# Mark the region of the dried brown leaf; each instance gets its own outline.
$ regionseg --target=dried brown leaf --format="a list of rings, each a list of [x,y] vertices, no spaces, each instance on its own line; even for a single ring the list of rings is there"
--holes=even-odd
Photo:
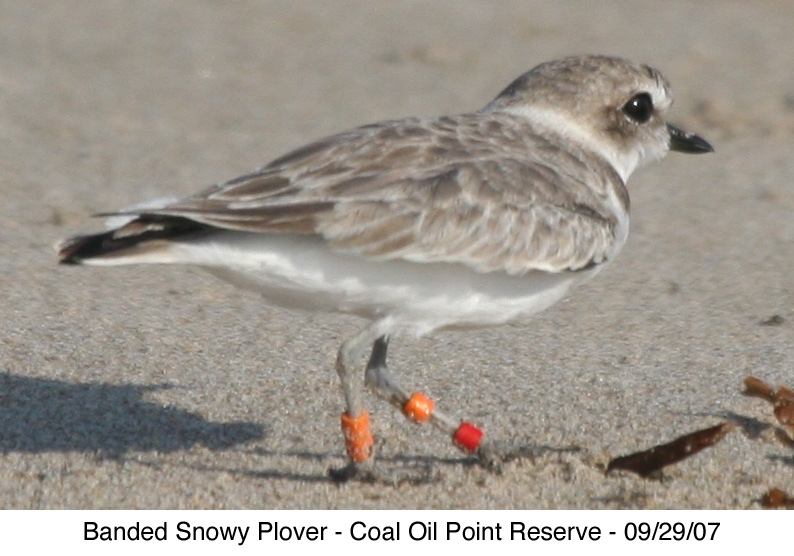
[[[773,509],[778,508],[794,508],[794,499],[787,495],[786,491],[776,488],[772,488],[764,494],[761,500],[762,507]]]
[[[607,473],[615,469],[620,469],[630,471],[645,477],[659,470],[668,465],[681,461],[718,442],[736,426],[732,423],[726,422],[716,426],[696,431],[678,438],[668,443],[656,446],[650,449],[619,457],[610,461],[607,468]]]
[[[770,402],[774,402],[775,396],[774,389],[768,384],[754,376],[749,376],[745,378],[744,383],[745,389],[744,394],[750,396],[759,397],[765,399]]]

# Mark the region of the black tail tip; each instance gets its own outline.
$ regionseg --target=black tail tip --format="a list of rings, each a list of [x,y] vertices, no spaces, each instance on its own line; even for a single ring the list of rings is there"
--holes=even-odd
[[[107,233],[72,237],[61,241],[55,247],[59,264],[72,265],[76,265],[81,264],[84,260],[89,259],[97,255],[103,251],[105,242],[112,234],[112,231]]]

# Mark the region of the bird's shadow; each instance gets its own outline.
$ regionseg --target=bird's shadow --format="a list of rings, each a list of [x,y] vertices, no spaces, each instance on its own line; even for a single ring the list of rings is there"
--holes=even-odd
[[[317,473],[300,473],[283,468],[254,470],[234,467],[220,460],[215,464],[178,463],[203,473],[229,473],[260,479],[284,479],[299,482],[331,482],[327,468],[345,465],[343,454],[315,453],[304,451],[273,451],[251,444],[266,436],[266,426],[248,422],[212,422],[196,413],[171,406],[162,406],[146,399],[147,394],[173,387],[166,384],[146,385],[102,383],[98,382],[78,383],[16,375],[6,372],[0,374],[0,454],[17,453],[39,454],[76,452],[92,454],[100,458],[152,466],[172,465],[162,460],[136,457],[130,454],[167,454],[201,446],[218,451],[235,449],[266,458],[276,456],[291,468],[297,459],[315,461],[322,465]]]
[[[163,406],[146,400],[146,394],[173,387],[166,384],[155,385],[113,384],[96,382],[78,383],[16,375],[6,372],[0,374],[0,454],[19,452],[32,454],[78,452],[94,454],[102,458],[130,461],[143,465],[160,465],[164,463],[129,457],[132,452],[160,454],[188,450],[198,445],[214,450],[241,449],[250,454],[266,457],[278,456],[285,461],[309,460],[327,464],[317,473],[299,473],[285,468],[253,470],[220,465],[193,464],[194,469],[201,472],[222,472],[262,479],[283,479],[301,482],[333,482],[327,471],[330,467],[345,465],[343,454],[317,453],[302,451],[272,451],[259,446],[245,445],[265,438],[267,428],[260,424],[247,422],[212,422],[196,413],[170,406]],[[386,463],[398,467],[422,469],[437,469],[452,466],[477,466],[477,459],[470,456],[448,457],[393,456],[380,459]],[[559,451],[546,447],[547,451]]]
[[[54,452],[81,452],[96,453],[108,457],[121,456],[130,451],[144,451],[165,453],[183,450],[199,445],[215,450],[221,450],[263,438],[266,430],[261,425],[247,422],[212,422],[195,413],[172,407],[164,407],[146,400],[145,396],[149,392],[171,388],[167,385],[121,385],[102,383],[75,383],[0,373],[0,454],[15,452],[39,453]]]

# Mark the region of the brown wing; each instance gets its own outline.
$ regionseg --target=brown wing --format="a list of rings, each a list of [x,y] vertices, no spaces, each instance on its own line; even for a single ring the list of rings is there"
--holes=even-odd
[[[614,242],[616,219],[610,210],[608,188],[618,187],[618,198],[627,200],[621,179],[600,160],[565,153],[506,116],[497,114],[475,114],[431,120],[409,119],[362,127],[315,142],[282,157],[255,172],[214,187],[197,195],[144,214],[185,218],[220,228],[258,232],[316,234],[323,236],[334,248],[364,257],[429,262],[458,262],[484,272],[506,269],[509,274],[520,274],[536,269],[555,271],[582,269],[604,261]]]

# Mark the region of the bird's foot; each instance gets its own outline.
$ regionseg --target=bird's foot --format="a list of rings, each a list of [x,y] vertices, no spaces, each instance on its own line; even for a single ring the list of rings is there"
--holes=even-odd
[[[532,461],[542,452],[537,447],[527,446],[515,446],[509,447],[496,445],[489,443],[480,446],[476,453],[478,460],[478,464],[484,469],[495,474],[501,474],[503,469],[504,464],[517,460],[524,459]]]
[[[371,484],[383,484],[393,486],[404,484],[427,484],[439,481],[439,476],[431,463],[427,462],[416,464],[409,467],[403,466],[388,466],[383,461],[372,458],[363,462],[349,462],[344,468],[332,468],[328,471],[332,480],[338,484],[354,481]]]

